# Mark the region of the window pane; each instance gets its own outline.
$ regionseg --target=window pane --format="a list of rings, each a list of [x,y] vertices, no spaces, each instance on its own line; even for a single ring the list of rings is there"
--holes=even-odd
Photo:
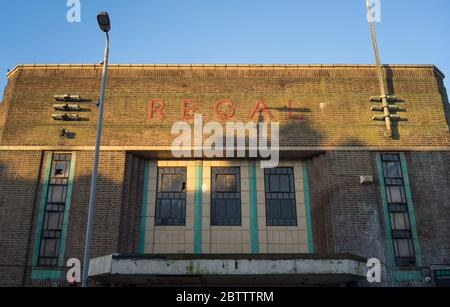
[[[226,180],[226,190],[232,192],[236,191],[236,176],[234,175],[227,175]]]
[[[213,167],[211,170],[211,226],[237,226],[241,225],[240,173],[240,168],[236,167],[225,168]]]
[[[383,161],[400,161],[400,158],[398,154],[382,154],[381,156]]]
[[[280,206],[280,201],[278,200],[272,200],[270,201],[269,202],[269,213],[272,219],[278,219],[281,217],[280,214],[281,209]]]
[[[182,192],[183,190],[183,178],[181,174],[163,174],[162,176],[161,191],[164,192]]]
[[[186,204],[186,168],[158,168],[158,182],[159,188],[156,197],[156,211],[155,226],[180,226],[185,224]]]
[[[45,239],[44,243],[44,247],[42,256],[45,257],[53,257],[57,255],[56,250],[57,240],[53,239]]]
[[[388,203],[406,203],[406,199],[404,191],[404,188],[401,186],[389,186],[387,187],[386,187],[388,199]]]
[[[234,192],[237,190],[236,187],[236,176],[234,175],[222,174],[218,174],[216,177],[216,191],[219,192]]]
[[[51,230],[58,230],[62,228],[62,219],[61,217],[62,213],[58,212],[52,212],[46,214],[46,229]]]
[[[171,201],[171,218],[178,219],[182,218],[182,201],[179,199],[174,199],[172,200]]]
[[[225,212],[226,210],[226,201],[223,199],[217,199],[215,204],[216,208],[215,217],[218,218],[225,218],[226,216]]]
[[[172,191],[172,184],[171,177],[168,175],[163,175],[162,179],[161,190],[162,191],[164,192],[169,191],[169,192]]]
[[[399,257],[406,257],[404,258],[413,257],[414,255],[412,245],[412,241],[408,239],[402,239],[398,240],[395,240],[396,246],[397,246],[396,251],[396,256]]]
[[[278,175],[272,174],[274,175],[269,175],[269,191],[272,193],[287,193],[292,191],[293,190],[291,178],[291,175],[287,174],[276,174]]]
[[[386,177],[391,178],[400,178],[401,176],[400,163],[398,162],[386,162],[386,168],[385,166],[386,172]]]
[[[286,219],[288,219],[292,217],[293,216],[292,207],[292,202],[289,200],[283,200],[280,207],[281,209],[281,218]]]
[[[290,190],[290,184],[289,175],[280,175],[280,184],[279,191],[282,192],[289,192]]]
[[[271,175],[269,176],[270,180],[269,185],[270,192],[278,192],[280,189],[280,176],[278,175]]]
[[[48,197],[47,201],[51,203],[63,203],[65,202],[66,192],[66,187],[64,186],[50,186],[49,188]]]
[[[296,205],[296,200],[294,190],[294,177],[292,168],[274,168],[276,169],[265,170],[266,191],[265,195],[266,199],[266,217],[268,226],[297,226]]]
[[[165,219],[170,218],[171,216],[171,200],[169,199],[164,199],[162,200],[161,201],[161,211],[160,218]]]
[[[397,212],[395,213],[391,213],[391,226],[393,230],[408,230],[412,229],[410,227],[409,218],[407,214],[408,213],[401,212]]]

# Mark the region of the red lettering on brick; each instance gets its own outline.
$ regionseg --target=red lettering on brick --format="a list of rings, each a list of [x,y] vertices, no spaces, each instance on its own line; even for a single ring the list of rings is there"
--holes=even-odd
[[[182,102],[182,118],[186,120],[189,120],[194,119],[194,114],[197,109],[196,100],[194,99],[190,99],[184,98]]]
[[[292,102],[291,100],[288,100],[288,110],[287,114],[288,120],[294,120],[303,121],[305,119],[304,116],[300,115],[293,115]]]
[[[226,120],[231,118],[235,116],[236,111],[236,107],[234,102],[228,99],[221,99],[216,102],[214,111],[215,111],[216,116],[222,119],[222,120]]]
[[[156,111],[158,113],[160,120],[164,120],[165,118],[163,111],[165,107],[165,103],[164,100],[160,99],[150,99],[150,101],[148,113],[148,118],[149,120],[153,119],[154,115],[154,111]],[[156,107],[155,105],[156,103]]]
[[[273,118],[273,117],[270,111],[261,98],[260,100],[258,100],[254,108],[253,108],[250,120],[253,120],[256,113],[260,112],[264,112],[269,119],[272,120]]]

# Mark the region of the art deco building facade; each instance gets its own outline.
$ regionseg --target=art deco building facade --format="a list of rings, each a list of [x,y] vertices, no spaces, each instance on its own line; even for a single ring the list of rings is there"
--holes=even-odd
[[[442,73],[433,65],[391,65],[384,68],[390,96],[393,138],[385,137],[386,126],[379,108],[381,104],[373,97],[380,94],[375,66],[366,65],[110,65],[107,88],[90,273],[91,285],[363,285],[369,285],[366,279],[368,259],[377,258],[381,262],[382,281],[381,286],[428,286],[448,284],[450,264],[450,111]],[[8,82],[0,109],[0,285],[27,286],[66,285],[66,261],[71,258],[83,259],[88,202],[96,128],[101,69],[100,65],[19,65],[8,73]],[[170,150],[175,137],[171,132],[174,122],[185,122],[194,129],[193,114],[202,114],[203,123],[276,122],[280,125],[280,162],[277,168],[261,169],[263,158],[234,158],[198,156],[175,158]]]

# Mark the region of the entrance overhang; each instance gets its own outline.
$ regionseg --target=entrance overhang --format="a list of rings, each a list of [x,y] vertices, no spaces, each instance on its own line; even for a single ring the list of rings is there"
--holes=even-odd
[[[107,285],[188,286],[204,285],[209,286],[304,286],[339,286],[354,283],[366,278],[366,259],[351,255],[315,255],[307,254],[285,255],[165,255],[127,255],[113,254],[91,260],[89,275],[91,280]]]

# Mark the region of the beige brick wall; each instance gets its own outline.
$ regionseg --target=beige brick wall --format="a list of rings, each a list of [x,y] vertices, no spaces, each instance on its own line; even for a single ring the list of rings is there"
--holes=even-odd
[[[202,253],[208,254],[251,253],[250,218],[250,203],[248,161],[203,161],[202,188]],[[145,237],[145,253],[153,254],[168,253],[193,253],[194,239],[194,222],[195,165],[196,161],[150,161],[148,165],[149,169],[148,176],[148,196]],[[307,230],[306,225],[302,170],[301,161],[281,161],[279,166],[293,167],[295,172],[295,179],[298,225],[294,227],[267,227],[265,213],[264,172],[260,167],[260,163],[257,164],[257,197],[259,244],[261,253],[308,253]],[[157,167],[187,167],[186,226],[155,226],[155,207],[157,183]],[[211,167],[240,167],[241,173],[241,208],[242,226],[211,226]]]

